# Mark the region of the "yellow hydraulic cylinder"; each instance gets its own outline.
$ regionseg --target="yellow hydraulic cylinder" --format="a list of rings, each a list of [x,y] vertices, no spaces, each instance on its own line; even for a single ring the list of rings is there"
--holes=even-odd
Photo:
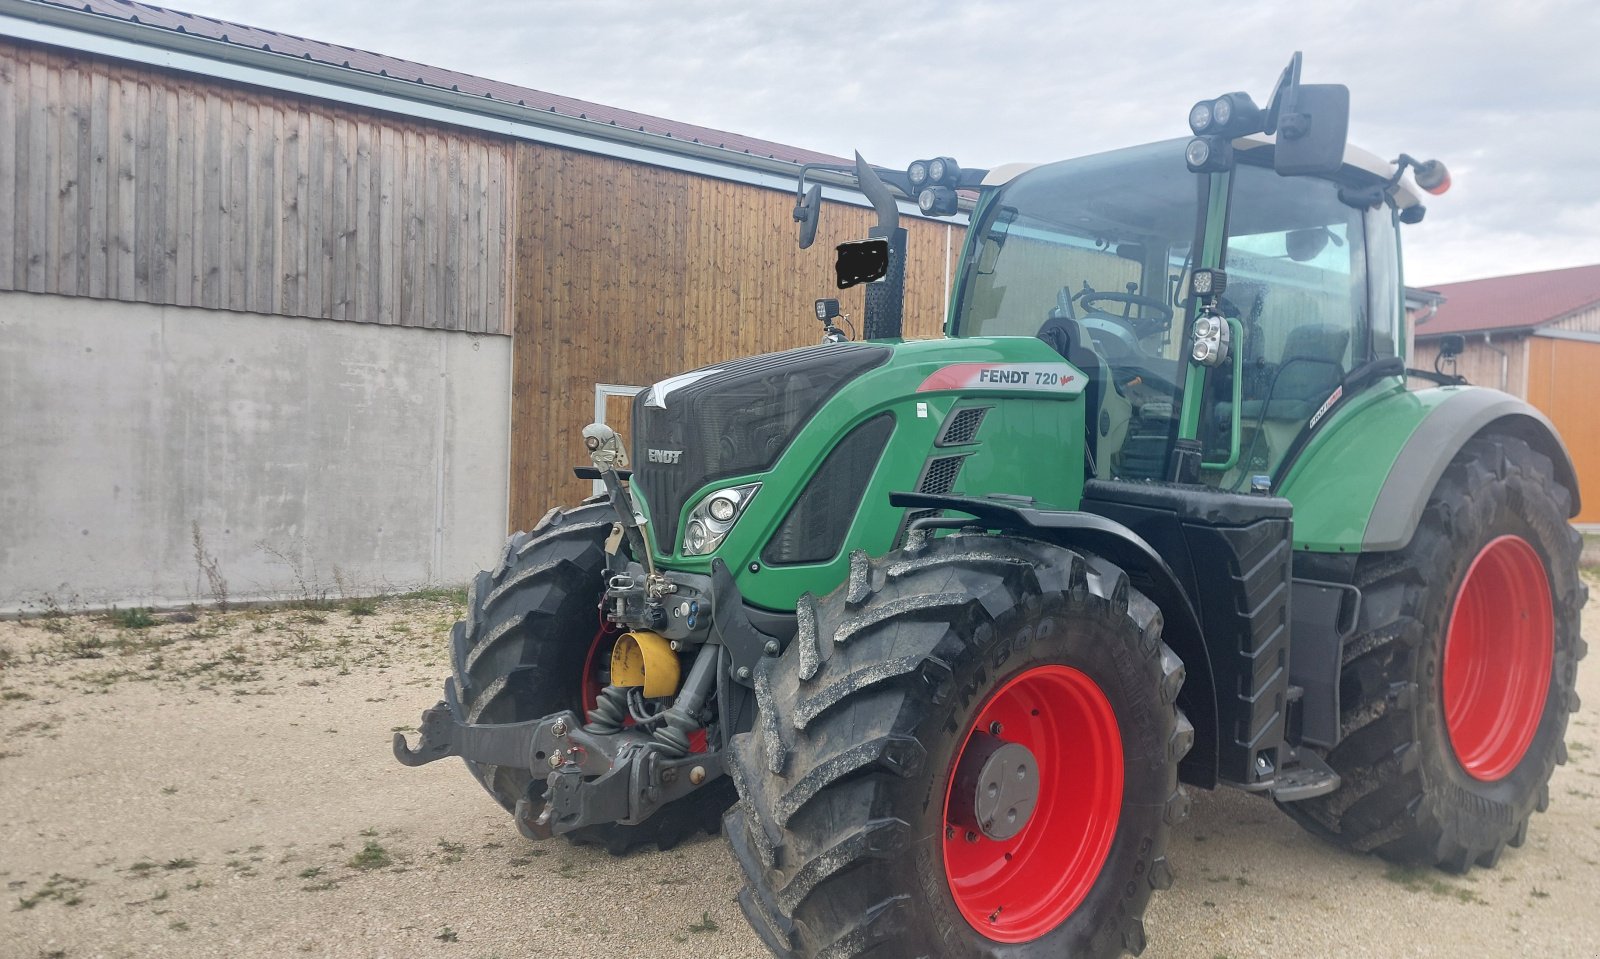
[[[648,698],[671,696],[677,693],[681,681],[679,659],[666,638],[652,631],[639,630],[625,633],[617,640],[613,648],[611,663],[611,684],[615,686],[643,687],[643,695]]]

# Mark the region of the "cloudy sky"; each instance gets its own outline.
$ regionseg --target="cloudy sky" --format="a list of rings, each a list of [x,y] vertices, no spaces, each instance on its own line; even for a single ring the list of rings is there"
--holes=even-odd
[[[859,149],[874,163],[898,167],[919,156],[950,154],[969,167],[1055,159],[1187,133],[1186,110],[1197,99],[1241,89],[1264,101],[1291,51],[1304,50],[1306,82],[1344,82],[1352,91],[1351,141],[1389,158],[1402,151],[1446,161],[1455,185],[1407,235],[1407,279],[1413,286],[1600,262],[1600,5],[1590,0],[1350,0],[1340,3],[1253,3],[1183,0],[838,2],[781,3],[710,0],[481,0],[471,5],[429,0],[156,0],[166,6],[384,53],[592,101],[837,154]]]

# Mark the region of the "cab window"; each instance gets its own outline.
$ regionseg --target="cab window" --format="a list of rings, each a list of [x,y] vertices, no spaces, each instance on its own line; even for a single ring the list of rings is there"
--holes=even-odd
[[[1364,217],[1361,212],[1341,202],[1335,183],[1307,177],[1281,177],[1269,169],[1243,164],[1234,173],[1226,262],[1228,284],[1222,311],[1239,320],[1244,332],[1240,396],[1240,458],[1221,480],[1224,488],[1243,489],[1252,475],[1274,474],[1294,440],[1333,393],[1348,372],[1370,356]],[[1208,449],[1228,448],[1232,423],[1232,388],[1228,382],[1206,437]]]

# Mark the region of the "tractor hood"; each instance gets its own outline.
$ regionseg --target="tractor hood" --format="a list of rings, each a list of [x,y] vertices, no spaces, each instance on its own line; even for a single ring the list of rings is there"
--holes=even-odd
[[[1088,383],[1084,374],[1036,337],[1001,337],[828,344],[733,361],[666,379],[639,394],[634,403],[632,435],[635,497],[650,522],[650,545],[660,566],[703,573],[719,557],[733,570],[749,600],[773,608],[790,607],[801,592],[841,581],[847,542],[876,554],[889,550],[904,534],[906,511],[888,507],[889,492],[961,492],[966,487],[1032,498],[1039,505],[1073,508],[1083,479],[1082,414],[1075,406]],[[685,552],[685,531],[704,531],[704,505],[716,492],[738,490],[739,513],[714,547],[695,556]]]

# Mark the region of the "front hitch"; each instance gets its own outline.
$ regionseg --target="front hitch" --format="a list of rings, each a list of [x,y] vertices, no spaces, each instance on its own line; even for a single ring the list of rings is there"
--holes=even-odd
[[[448,702],[443,701],[423,712],[418,746],[411,748],[402,732],[393,736],[395,759],[412,768],[455,755],[473,764],[527,769],[536,778],[545,777],[546,788],[542,799],[520,799],[514,815],[520,830],[531,839],[544,839],[589,825],[617,822],[630,825],[642,822],[662,806],[725,774],[721,753],[711,752],[675,756],[646,733],[630,729],[604,734],[585,728],[572,711],[562,711],[538,720],[509,724],[471,724],[457,721]]]

